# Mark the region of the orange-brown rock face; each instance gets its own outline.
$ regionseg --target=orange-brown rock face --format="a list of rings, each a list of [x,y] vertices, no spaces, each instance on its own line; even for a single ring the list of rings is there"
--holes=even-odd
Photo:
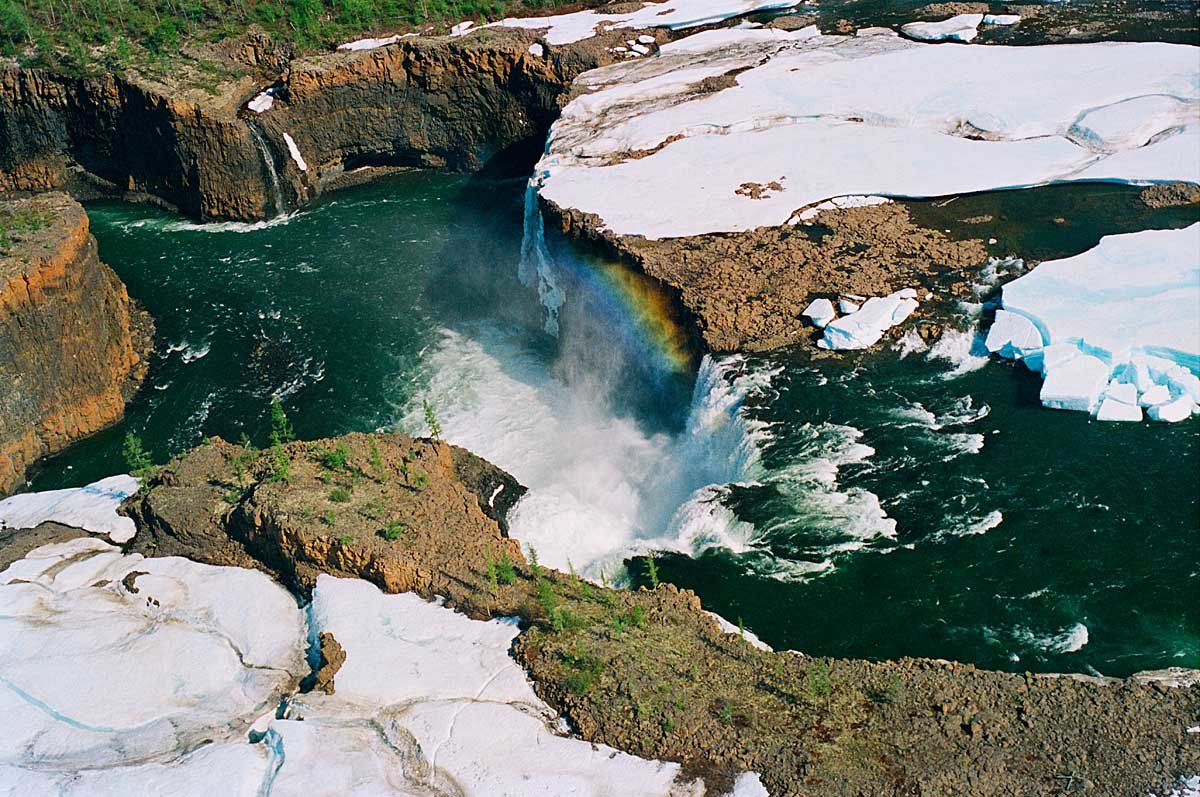
[[[22,481],[26,469],[32,462],[108,425],[122,417],[125,402],[146,369],[140,353],[149,337],[148,317],[134,309],[123,283],[98,257],[95,239],[90,235],[87,216],[79,205],[63,194],[45,194],[34,199],[0,203],[0,223],[6,230],[0,237],[0,494],[9,492]]]
[[[81,198],[100,195],[152,200],[202,218],[260,218],[269,201],[261,160],[245,122],[236,116],[236,98],[214,97],[193,90],[174,93],[109,74],[91,77],[69,77],[35,69],[0,70],[0,192],[66,190]],[[247,80],[228,86],[230,92],[250,87]]]
[[[233,72],[251,71],[256,77],[231,78],[215,87],[215,92],[114,74],[73,78],[35,69],[0,69],[0,193],[64,190],[83,198],[99,195],[156,202],[201,219],[256,220],[305,205],[346,172],[361,166],[420,166],[475,170],[515,145],[533,140],[540,146],[574,77],[612,59],[603,47],[587,43],[564,48],[547,48],[541,57],[528,53],[535,32],[483,31],[465,39],[415,38],[373,51],[324,53],[288,61],[285,56],[228,64]],[[260,115],[244,110],[245,103],[271,82],[277,82],[275,106]],[[291,155],[284,134],[291,137],[306,163],[303,170]]]

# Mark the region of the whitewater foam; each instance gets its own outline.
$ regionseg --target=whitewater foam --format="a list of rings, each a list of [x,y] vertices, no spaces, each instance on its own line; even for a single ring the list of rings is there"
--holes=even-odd
[[[930,359],[941,360],[951,363],[952,367],[942,374],[943,379],[952,379],[982,368],[989,360],[988,353],[977,328],[973,326],[966,330],[946,329],[939,340],[930,348],[927,357]]]
[[[552,365],[523,345],[520,332],[481,327],[469,333],[443,329],[441,343],[425,357],[427,384],[404,409],[402,427],[423,432],[422,401],[429,400],[437,411],[446,439],[473,451],[507,470],[530,490],[509,513],[510,532],[551,567],[567,568],[569,559],[588,577],[619,572],[625,556],[653,550],[673,549],[692,554],[715,545],[739,551],[750,545],[753,528],[737,519],[721,502],[723,486],[754,477],[762,429],[745,419],[741,410],[745,397],[771,377],[770,373],[746,368],[743,358],[705,359],[697,379],[692,408],[685,428],[679,435],[646,431],[635,418],[615,415],[602,395],[591,389],[576,389],[554,376]]]

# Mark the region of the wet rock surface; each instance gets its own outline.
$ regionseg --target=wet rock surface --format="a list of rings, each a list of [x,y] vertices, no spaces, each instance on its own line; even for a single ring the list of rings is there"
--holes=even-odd
[[[11,240],[0,252],[0,496],[22,483],[26,469],[40,457],[59,451],[71,443],[120,419],[126,403],[144,377],[152,327],[148,314],[138,309],[115,273],[98,258],[96,241],[90,234],[87,216],[78,204],[62,193],[0,203],[0,217]]]

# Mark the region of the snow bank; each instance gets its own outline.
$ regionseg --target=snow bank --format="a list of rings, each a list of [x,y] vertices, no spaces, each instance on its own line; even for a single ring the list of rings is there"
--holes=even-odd
[[[597,214],[612,233],[655,239],[751,229],[800,221],[805,210],[838,196],[928,197],[1082,180],[1200,182],[1200,89],[1195,79],[1197,47],[1156,43],[1065,44],[1029,47],[960,47],[919,43],[891,36],[824,36],[811,28],[800,31],[727,29],[704,32],[662,46],[655,57],[632,60],[585,73],[576,84],[579,93],[556,122],[536,174],[541,195],[562,207]],[[718,91],[696,91],[703,80],[733,74],[732,86]]]
[[[636,11],[617,14],[598,13],[591,10],[543,17],[508,18],[486,26],[546,30],[545,39],[550,45],[564,45],[589,38],[608,28],[637,29],[660,27],[676,30],[712,24],[758,11],[790,8],[799,4],[802,0],[670,0],[662,3],[648,3]]]
[[[263,113],[273,107],[274,101],[273,93],[271,89],[267,89],[257,95],[247,103],[247,109],[257,114]]]
[[[302,614],[289,594],[264,574],[249,570],[202,565],[180,558],[145,559],[139,555],[125,555],[98,539],[83,538],[39,548],[0,573],[0,613],[4,642],[0,649],[0,710],[6,730],[0,737],[0,788],[25,778],[21,770],[50,770],[60,773],[150,761],[196,747],[207,740],[231,740],[243,734],[254,718],[271,709],[307,670],[304,658],[305,629]],[[131,782],[153,783],[156,773],[143,769]]]
[[[366,38],[344,43],[337,46],[337,50],[348,51],[361,51],[375,49],[393,44],[405,37],[417,35],[410,33],[408,34],[398,34],[386,37],[376,38]]]
[[[978,26],[984,22],[985,14],[973,13],[975,14],[960,14],[939,22],[928,22],[922,21],[905,24],[901,28],[901,32],[908,37],[924,41],[938,41],[947,40],[963,42],[969,42],[976,38],[978,31]]]
[[[565,736],[560,719],[535,695],[523,671],[507,653],[518,631],[514,622],[475,621],[410,594],[385,595],[367,582],[321,576],[306,614],[282,588],[258,571],[198,564],[184,559],[128,556],[97,538],[84,538],[38,548],[0,574],[0,705],[6,729],[0,736],[0,794],[127,795],[257,794],[266,796],[451,794],[473,797],[621,794],[639,797],[702,797],[704,784],[681,777],[679,764],[647,760]],[[348,656],[335,678],[335,695],[296,695],[300,678],[310,670],[304,655],[310,638],[323,631],[333,632]],[[755,797],[766,794],[756,774],[744,772],[736,781],[734,794]]]
[[[865,349],[877,343],[888,329],[904,321],[917,308],[916,291],[908,287],[885,297],[872,297],[859,307],[853,302],[842,302],[838,304],[844,311],[851,310],[847,314],[827,323],[824,328],[824,337],[816,343],[820,348],[840,350]]]
[[[676,784],[680,771],[678,764],[650,761],[561,735],[553,711],[536,696],[523,671],[507,653],[518,630],[511,622],[473,620],[411,594],[385,595],[367,582],[319,576],[312,609],[314,631],[331,631],[346,651],[347,660],[336,676],[334,697],[306,696],[292,703],[284,719],[271,721],[268,733],[277,743],[276,757],[283,763],[277,783],[300,795],[314,776],[332,784],[377,783],[386,774],[403,772],[416,785],[456,784],[463,795],[517,795],[616,794],[636,796],[701,795],[704,787]],[[378,767],[378,756],[395,755],[396,748],[405,752],[404,766]],[[377,729],[381,729],[392,750],[382,749]],[[381,752],[365,756],[373,746]]]
[[[33,528],[41,523],[51,521],[97,534],[106,535],[115,543],[124,543],[133,538],[136,530],[133,520],[118,515],[116,511],[122,501],[138,489],[137,480],[128,475],[118,475],[103,479],[81,488],[73,488],[15,495],[0,501],[0,528]]]
[[[284,133],[283,136],[291,157],[297,166],[302,172],[307,171],[308,166],[293,138],[288,133]]]
[[[1156,230],[1104,237],[1096,247],[1076,257],[1045,263],[1002,287],[1002,305],[985,341],[989,351],[1021,361],[1045,376],[1040,399],[1045,406],[1094,413],[1099,420],[1141,421],[1143,407],[1151,420],[1180,421],[1195,413],[1200,399],[1200,242],[1200,223],[1181,230]]]

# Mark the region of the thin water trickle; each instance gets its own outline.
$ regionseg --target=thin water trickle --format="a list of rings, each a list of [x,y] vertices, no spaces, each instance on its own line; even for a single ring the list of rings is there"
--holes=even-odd
[[[251,135],[260,154],[262,162],[270,178],[272,200],[275,211],[275,217],[283,216],[286,212],[286,206],[280,180],[271,150],[257,124],[248,120],[247,125]]]

